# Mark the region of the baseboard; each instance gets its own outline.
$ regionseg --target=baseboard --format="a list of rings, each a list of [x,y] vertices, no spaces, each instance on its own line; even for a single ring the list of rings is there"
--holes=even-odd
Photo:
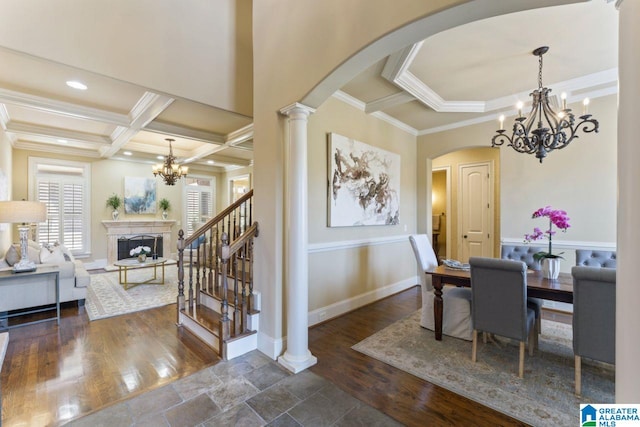
[[[277,360],[278,357],[283,354],[286,343],[286,338],[275,339],[267,335],[262,332],[258,332],[258,350],[273,360]]]
[[[308,324],[311,326],[339,316],[376,301],[394,294],[405,290],[417,285],[420,281],[418,276],[414,276],[403,280],[371,291],[312,311],[308,313]]]

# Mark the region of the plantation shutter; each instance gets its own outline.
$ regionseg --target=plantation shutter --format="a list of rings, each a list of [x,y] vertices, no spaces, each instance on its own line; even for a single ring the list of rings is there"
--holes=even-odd
[[[51,245],[57,242],[62,244],[75,254],[85,252],[86,248],[85,214],[83,210],[85,195],[84,184],[72,178],[49,178],[43,177],[37,180],[37,200],[45,203],[47,208],[47,218],[46,222],[39,224],[37,234],[39,243],[46,245]]]
[[[49,245],[59,241],[61,228],[60,201],[60,184],[57,182],[40,180],[37,185],[37,200],[46,204],[47,212],[47,221],[38,225],[38,243]]]
[[[83,207],[83,202],[84,196],[83,185],[75,183],[65,183],[64,187],[62,216],[64,223],[63,243],[70,251],[83,251],[84,247],[84,230]]]

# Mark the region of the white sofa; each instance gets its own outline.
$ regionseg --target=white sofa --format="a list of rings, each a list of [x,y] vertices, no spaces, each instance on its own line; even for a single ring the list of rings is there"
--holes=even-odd
[[[63,246],[56,246],[49,248],[40,247],[37,243],[29,241],[29,258],[39,266],[53,266],[59,269],[59,282],[60,302],[77,301],[79,305],[83,305],[86,295],[86,289],[90,281],[90,276],[81,261],[75,260],[72,254]],[[18,272],[13,280],[0,286],[0,312],[8,311],[51,304],[55,303],[55,286],[43,286],[41,282],[42,278],[25,276],[23,281]],[[0,270],[11,270],[12,266],[20,257],[20,251],[19,244],[14,244],[4,255],[0,260]],[[17,251],[17,260],[15,251]]]

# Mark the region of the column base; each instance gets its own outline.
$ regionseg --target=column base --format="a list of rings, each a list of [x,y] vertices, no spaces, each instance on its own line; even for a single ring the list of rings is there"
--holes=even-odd
[[[292,356],[287,352],[282,356],[277,359],[278,363],[291,372],[295,374],[300,372],[316,364],[318,359],[307,350],[307,354],[301,357],[299,356]]]

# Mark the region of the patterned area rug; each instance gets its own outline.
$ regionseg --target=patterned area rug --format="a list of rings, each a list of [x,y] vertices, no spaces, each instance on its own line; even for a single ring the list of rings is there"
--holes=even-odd
[[[125,290],[119,282],[118,273],[114,272],[91,275],[91,282],[88,287],[85,308],[90,320],[95,320],[148,309],[170,304],[176,302],[178,291],[176,265],[165,266],[165,285],[159,285],[143,284]],[[153,277],[153,268],[141,268],[128,270],[128,281],[135,282],[146,280]],[[158,269],[158,277],[161,277],[160,267]]]
[[[474,365],[471,361],[471,342],[445,336],[441,342],[435,341],[433,332],[419,326],[420,310],[358,343],[352,348],[369,356],[527,423],[533,425],[549,425],[566,426],[579,425],[579,403],[614,403],[614,368],[610,365],[582,360],[582,399],[574,396],[574,363],[571,326],[554,322],[543,320],[539,348],[531,358],[526,352],[524,379],[518,379],[518,343],[496,337],[494,342],[484,343],[479,339],[477,361]]]

